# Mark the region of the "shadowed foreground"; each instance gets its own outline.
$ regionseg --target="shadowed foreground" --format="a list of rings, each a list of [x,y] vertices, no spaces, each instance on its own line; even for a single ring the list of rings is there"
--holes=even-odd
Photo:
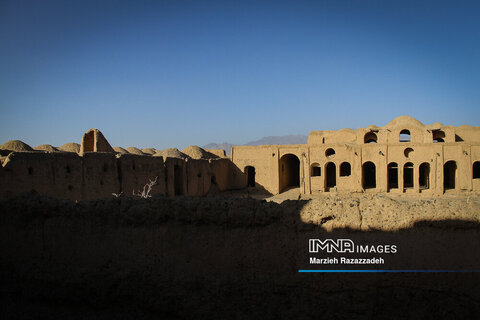
[[[364,230],[364,219],[359,214],[368,203],[375,203],[379,198],[363,198],[348,205],[343,199],[341,209],[322,208],[321,204],[306,200],[286,201],[281,204],[251,199],[161,197],[144,200],[121,198],[81,203],[51,199],[34,195],[26,195],[18,198],[1,201],[0,250],[1,302],[2,318],[11,319],[51,318],[60,319],[156,319],[160,318],[251,319],[286,318],[305,319],[324,317],[338,319],[384,317],[399,319],[477,318],[480,313],[480,273],[378,274],[300,274],[297,269],[318,269],[322,267],[308,264],[308,238],[351,238],[357,243],[396,243],[400,249],[397,255],[384,256],[388,263],[385,268],[406,269],[479,269],[480,228],[476,203],[467,205],[470,214],[462,211],[461,201],[451,201],[461,218],[421,219],[412,224],[402,221],[401,226],[410,226],[387,231],[375,229]],[[408,202],[413,207],[432,206],[432,203]]]

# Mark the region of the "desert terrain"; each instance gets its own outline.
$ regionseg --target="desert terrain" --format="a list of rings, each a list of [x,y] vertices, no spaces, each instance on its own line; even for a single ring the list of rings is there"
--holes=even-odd
[[[367,194],[300,195],[296,188],[274,197],[253,187],[244,191],[233,191],[205,197],[168,197],[160,195],[147,199],[116,197],[86,202],[54,199],[34,194],[28,194],[0,201],[1,223],[1,288],[3,318],[83,319],[199,319],[260,319],[287,318],[306,319],[326,317],[339,319],[383,317],[391,319],[419,319],[458,318],[473,319],[480,314],[479,272],[341,274],[299,273],[298,269],[319,268],[308,264],[307,242],[309,238],[348,238],[365,243],[396,243],[399,253],[388,258],[388,268],[411,269],[479,269],[480,245],[480,198],[454,196],[432,197],[398,196]]]

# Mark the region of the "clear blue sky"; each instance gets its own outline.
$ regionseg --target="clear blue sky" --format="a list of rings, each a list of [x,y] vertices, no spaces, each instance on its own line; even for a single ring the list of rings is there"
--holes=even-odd
[[[129,146],[165,148],[220,142],[243,143],[269,135],[304,134],[316,130],[366,127],[371,124],[382,126],[399,115],[410,115],[427,124],[435,123],[480,125],[480,2],[402,1],[238,1],[0,1],[0,143],[13,139],[20,139],[33,146],[45,143],[56,145],[79,140],[88,128],[99,128],[114,146]]]

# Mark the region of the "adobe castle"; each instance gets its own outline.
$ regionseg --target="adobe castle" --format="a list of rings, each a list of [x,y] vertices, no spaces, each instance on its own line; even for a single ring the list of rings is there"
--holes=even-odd
[[[91,129],[84,135],[80,146],[69,144],[56,148],[46,145],[39,146],[34,149],[19,142],[9,142],[0,147],[0,197],[4,198],[31,191],[55,197],[82,200],[96,199],[121,194],[129,195],[153,181],[151,194],[202,196],[208,194],[253,186],[263,187],[272,194],[278,194],[292,188],[299,188],[301,193],[334,192],[380,192],[415,194],[480,193],[480,127],[462,126],[456,127],[439,124],[425,125],[412,117],[400,116],[383,127],[370,126],[356,130],[346,129],[335,131],[311,131],[307,144],[294,145],[240,146],[233,147],[231,157],[227,158],[223,150],[206,150],[193,146],[186,148],[183,153],[175,149],[168,149],[160,152],[154,149],[112,148],[99,130]]]
[[[457,127],[440,124],[425,125],[412,117],[402,116],[395,119],[383,127],[370,126],[356,130],[344,129],[337,131],[311,131],[306,145],[261,146],[257,147],[243,146],[232,148],[232,161],[240,168],[245,168],[250,184],[258,183],[273,194],[280,193],[291,187],[300,187],[301,193],[330,192],[382,192],[436,194],[480,191],[480,127],[462,126]]]

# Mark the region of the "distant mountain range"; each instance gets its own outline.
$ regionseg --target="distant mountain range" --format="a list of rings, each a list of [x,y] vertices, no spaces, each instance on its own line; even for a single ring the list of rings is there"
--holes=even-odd
[[[306,144],[309,136],[303,135],[287,135],[285,136],[270,136],[264,137],[258,140],[248,142],[244,145],[252,146],[267,145],[278,145],[301,144]],[[231,152],[231,148],[236,145],[230,143],[225,142],[221,143],[209,143],[201,148],[208,149],[222,149],[226,151],[228,156]]]

